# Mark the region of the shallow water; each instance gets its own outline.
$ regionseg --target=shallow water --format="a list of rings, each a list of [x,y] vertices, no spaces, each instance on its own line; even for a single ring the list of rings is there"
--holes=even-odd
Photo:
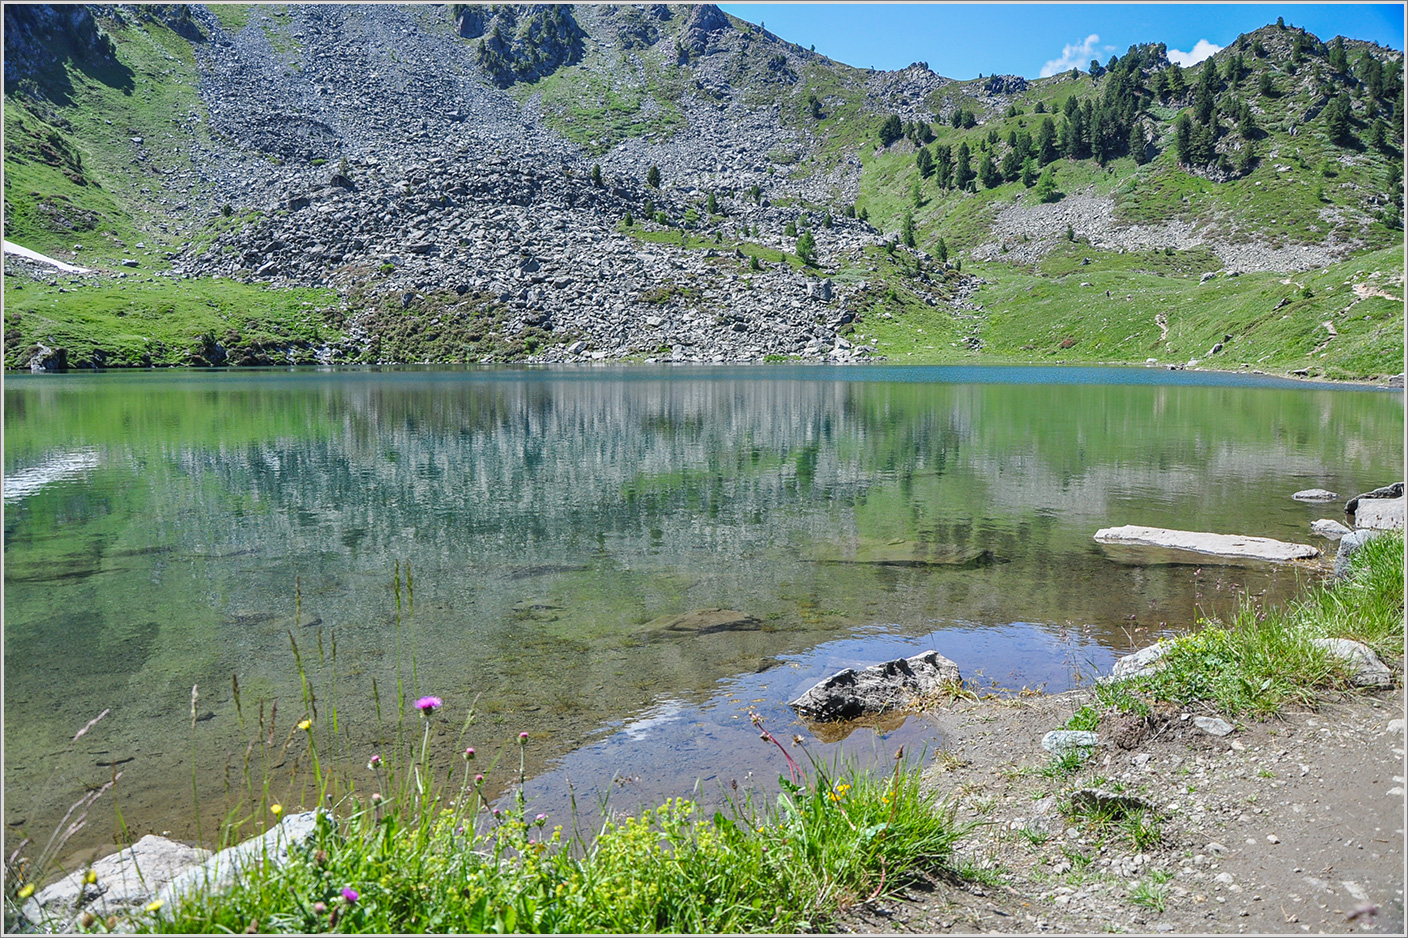
[[[610,792],[614,807],[776,775],[786,766],[746,719],[751,705],[781,739],[802,733],[784,702],[834,670],[936,648],[983,687],[1067,689],[1158,634],[1234,608],[1245,596],[1281,600],[1316,577],[1309,568],[1126,563],[1092,541],[1098,527],[1135,524],[1261,535],[1307,543],[1312,519],[1341,516],[1342,503],[1309,506],[1289,499],[1294,490],[1321,486],[1348,496],[1402,477],[1403,395],[1228,376],[1131,369],[783,367],[275,371],[6,377],[5,388],[5,831],[45,837],[75,798],[122,770],[117,802],[134,835],[152,831],[208,840],[225,810],[227,780],[238,790],[260,707],[277,703],[276,744],[302,715],[290,634],[314,678],[321,730],[337,706],[339,739],[361,787],[375,784],[360,765],[389,742],[375,720],[373,678],[389,725],[399,676],[406,695],[441,695],[432,749],[445,759],[472,744],[482,765],[505,747],[488,783],[497,792],[517,775],[519,731],[524,731],[532,803],[557,818],[567,811],[568,782],[582,805]],[[932,735],[921,719],[807,747],[822,759],[842,750],[863,761]],[[667,618],[702,608],[734,609],[753,618],[717,630],[670,630]],[[116,815],[98,807],[74,846],[112,841]],[[394,569],[411,569],[398,622]],[[79,741],[71,736],[106,707],[111,713]],[[244,728],[235,707],[232,675],[240,682]]]

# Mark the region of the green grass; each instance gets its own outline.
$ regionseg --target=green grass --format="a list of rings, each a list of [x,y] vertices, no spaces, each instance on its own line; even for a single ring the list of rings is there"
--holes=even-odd
[[[331,291],[316,289],[275,289],[223,280],[178,280],[157,277],[152,281],[114,281],[96,286],[51,285],[46,283],[14,284],[5,293],[6,368],[27,368],[29,355],[38,343],[67,350],[70,367],[177,365],[191,364],[211,340],[224,346],[231,364],[250,358],[288,361],[289,350],[297,360],[313,361],[313,347],[342,339],[336,313],[340,303]]]
[[[1169,701],[1183,706],[1205,700],[1226,716],[1252,715],[1267,718],[1292,705],[1314,708],[1324,691],[1352,691],[1350,664],[1311,644],[1313,638],[1347,638],[1368,644],[1392,667],[1401,667],[1404,652],[1403,533],[1390,532],[1373,539],[1355,554],[1350,576],[1314,587],[1306,597],[1285,606],[1265,607],[1249,601],[1230,622],[1205,622],[1200,630],[1172,639],[1154,674],[1097,686],[1097,699],[1108,708],[1136,712],[1150,700]]]
[[[295,933],[335,930],[372,933],[597,932],[787,932],[819,928],[838,910],[901,887],[918,871],[944,864],[963,828],[919,791],[919,772],[900,769],[880,779],[817,767],[807,784],[786,784],[775,804],[737,803],[705,818],[692,801],[676,799],[618,822],[607,821],[593,837],[551,828],[522,801],[506,814],[491,810],[467,768],[454,803],[408,790],[412,802],[374,804],[367,797],[351,797],[320,822],[315,838],[283,868],[263,864],[245,870],[234,888],[217,896],[196,895],[146,918],[140,930],[166,933],[256,930]]]

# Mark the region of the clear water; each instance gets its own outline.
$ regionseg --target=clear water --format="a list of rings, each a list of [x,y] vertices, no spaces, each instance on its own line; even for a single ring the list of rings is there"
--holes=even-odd
[[[226,809],[226,780],[237,789],[258,709],[278,703],[277,740],[302,716],[289,633],[315,676],[321,716],[338,707],[340,743],[356,768],[387,742],[399,673],[406,695],[435,694],[446,700],[431,747],[449,768],[463,745],[475,745],[483,765],[504,749],[489,785],[501,792],[518,774],[517,733],[527,731],[528,796],[556,821],[567,809],[569,784],[581,807],[609,793],[615,807],[776,777],[786,766],[746,719],[753,706],[783,740],[801,733],[815,755],[887,756],[899,743],[941,745],[921,717],[824,744],[794,720],[785,702],[832,671],[936,648],[982,687],[1067,689],[1158,634],[1235,608],[1245,595],[1285,599],[1319,575],[1307,567],[1133,564],[1094,543],[1097,528],[1129,523],[1310,541],[1310,521],[1340,515],[1342,504],[1302,505],[1290,493],[1311,486],[1351,495],[1403,477],[1403,395],[1242,377],[1132,369],[780,367],[275,371],[6,377],[5,386],[4,707],[6,838],[46,837],[75,798],[122,770],[117,800],[131,832],[210,837]],[[711,607],[753,616],[745,628],[680,633],[655,620]],[[100,806],[72,844],[93,847],[115,839],[115,814]],[[393,569],[410,567],[399,627]],[[247,727],[239,726],[231,676],[238,678]],[[105,708],[110,714],[77,742],[73,734]],[[191,685],[199,685],[198,722],[191,727]],[[372,681],[380,693],[384,723],[376,723]],[[471,702],[477,721],[460,735]],[[273,791],[292,804],[299,788]]]

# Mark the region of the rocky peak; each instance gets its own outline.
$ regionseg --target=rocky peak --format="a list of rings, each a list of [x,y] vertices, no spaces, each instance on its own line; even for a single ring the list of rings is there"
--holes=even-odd
[[[712,4],[701,4],[693,7],[685,24],[680,44],[693,55],[701,55],[711,51],[716,51],[719,33],[729,30],[731,26],[728,19],[718,7]]]
[[[583,53],[584,32],[574,17],[571,6],[562,4],[534,5],[493,5],[487,6],[456,4],[450,10],[456,21],[456,32],[463,38],[480,40],[477,49],[478,64],[485,69],[499,87],[504,88],[518,81],[531,81],[551,74],[559,68],[579,61]]]

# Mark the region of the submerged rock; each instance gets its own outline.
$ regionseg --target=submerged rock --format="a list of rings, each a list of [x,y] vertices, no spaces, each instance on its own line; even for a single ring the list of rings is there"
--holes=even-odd
[[[829,721],[854,719],[904,706],[917,696],[937,691],[962,680],[956,663],[931,650],[909,658],[897,659],[860,670],[846,669],[819,682],[788,705],[808,719]]]
[[[668,637],[669,633],[701,636],[726,631],[757,631],[762,629],[764,623],[755,616],[741,611],[718,608],[704,608],[680,614],[661,616],[646,624],[637,637],[647,639]]]
[[[1097,542],[1116,545],[1158,547],[1225,557],[1246,558],[1276,562],[1313,558],[1319,555],[1319,550],[1313,546],[1289,543],[1262,537],[1184,531],[1131,525],[1121,527],[1100,529],[1094,537]]]

